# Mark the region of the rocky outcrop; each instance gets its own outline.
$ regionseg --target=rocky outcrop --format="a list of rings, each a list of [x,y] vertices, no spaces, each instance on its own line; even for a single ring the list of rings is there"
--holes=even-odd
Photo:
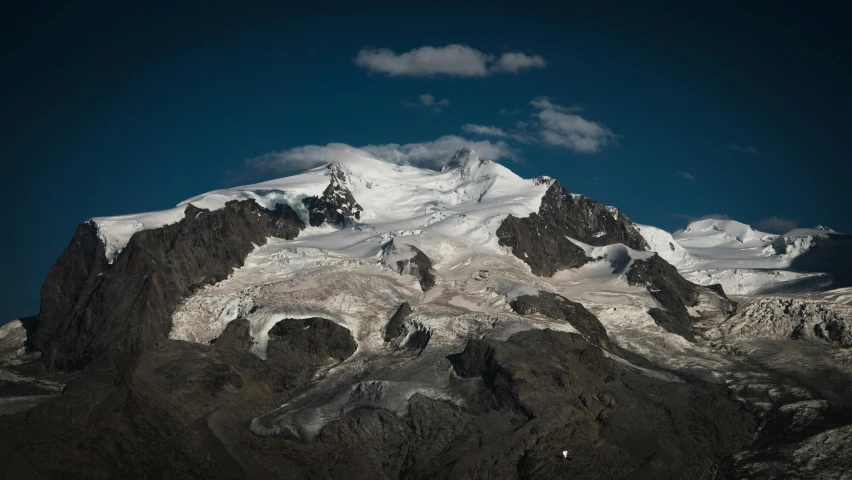
[[[635,259],[626,274],[627,282],[632,285],[644,286],[654,299],[658,301],[663,308],[650,308],[649,313],[656,323],[668,331],[680,335],[689,341],[694,341],[694,335],[692,331],[694,320],[690,315],[688,308],[698,306],[701,295],[706,295],[709,302],[727,316],[735,312],[737,304],[728,299],[720,285],[700,286],[692,283],[682,277],[675,267],[664,260],[656,253],[646,259]]]
[[[344,168],[339,163],[331,163],[327,169],[330,182],[321,195],[304,198],[303,202],[309,212],[309,222],[311,226],[318,226],[324,223],[341,226],[345,225],[350,218],[359,219],[363,209],[357,202],[352,193],[346,186],[347,174]]]
[[[524,218],[509,216],[503,221],[497,231],[499,245],[512,247],[512,253],[529,265],[533,273],[540,276],[549,276],[560,270],[579,267],[591,260],[582,248],[572,242],[569,238],[594,246],[622,243],[635,250],[646,250],[649,246],[629,218],[614,208],[605,206],[584,196],[570,194],[557,181],[553,181],[544,196],[538,212]]]
[[[316,317],[301,319],[284,319],[276,323],[269,331],[269,340],[267,348],[267,358],[276,361],[280,358],[298,359],[298,361],[318,365],[343,361],[354,353],[357,348],[357,344],[348,329],[330,320]]]
[[[524,315],[539,313],[552,319],[566,321],[590,342],[607,349],[612,348],[606,330],[597,317],[580,304],[569,300],[563,296],[549,292],[539,291],[539,295],[523,295],[518,297],[510,303],[511,308],[517,313]]]
[[[0,461],[10,478],[116,478],[128,475],[151,478],[533,478],[661,478],[707,478],[714,466],[749,442],[755,422],[728,398],[723,388],[694,379],[687,382],[661,380],[607,357],[579,335],[535,329],[511,336],[507,341],[472,339],[461,353],[450,357],[457,394],[465,398],[464,407],[418,394],[411,396],[404,414],[366,406],[348,413],[326,425],[315,440],[308,443],[292,438],[254,436],[246,426],[252,418],[294,399],[293,394],[306,384],[281,384],[282,365],[235,348],[166,340],[144,351],[119,381],[96,374],[104,358],[86,368],[66,389],[61,400],[42,403],[26,413],[0,419]],[[286,322],[275,331],[291,338],[288,344],[305,359],[335,355],[322,335],[299,336],[304,323]]]
[[[250,329],[251,325],[248,319],[242,318],[237,318],[227,324],[225,329],[222,333],[213,343],[217,349],[228,349],[246,352],[250,351],[254,342],[251,336]]]
[[[407,265],[405,262],[396,262],[401,272],[405,270],[410,270],[412,274],[418,277],[422,290],[426,291],[435,286],[435,276],[433,272],[431,259],[423,252],[414,246],[409,246],[414,253],[414,255],[409,261]]]
[[[753,420],[727,397],[723,388],[696,380],[668,381],[648,376],[629,366],[616,362],[578,335],[547,330],[530,330],[513,335],[506,341],[478,339],[469,341],[463,352],[449,357],[455,372],[460,377],[481,379],[493,402],[493,408],[508,420],[512,411],[529,420],[517,426],[518,437],[509,436],[484,443],[489,447],[471,448],[464,454],[475,460],[487,450],[492,462],[479,465],[492,478],[708,478],[723,458],[749,443]]]
[[[746,305],[734,316],[721,323],[718,327],[707,333],[713,338],[746,339],[803,340],[816,340],[825,341],[846,348],[852,347],[852,306],[836,303],[823,302],[804,299],[777,297],[766,297],[756,299]]]
[[[236,268],[242,266],[245,258],[257,245],[264,245],[268,236],[294,239],[304,225],[290,206],[280,204],[272,211],[260,207],[254,200],[228,202],[222,209],[210,211],[188,205],[183,220],[177,223],[135,233],[112,265],[108,264],[94,225],[83,224],[49,273],[42,290],[42,306],[34,332],[29,343],[31,349],[42,352],[48,364],[64,369],[78,369],[108,351],[124,351],[133,355],[167,337],[171,327],[171,312],[178,303],[200,287],[222,281]]]
[[[389,320],[385,327],[384,334],[384,341],[389,342],[403,333],[405,326],[405,319],[411,314],[413,310],[408,302],[403,302],[394,313]]]
[[[382,247],[382,252],[381,263],[401,275],[409,274],[418,278],[421,288],[425,292],[435,286],[436,278],[432,266],[432,261],[423,251],[412,245],[404,243],[400,244],[395,240],[392,240]]]

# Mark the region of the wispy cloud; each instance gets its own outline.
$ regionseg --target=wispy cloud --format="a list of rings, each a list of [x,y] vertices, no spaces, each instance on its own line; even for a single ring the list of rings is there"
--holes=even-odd
[[[551,99],[546,96],[539,96],[530,101],[530,103],[534,108],[542,110],[551,110],[568,113],[576,113],[584,111],[583,107],[575,105],[568,107],[566,107],[552,103]]]
[[[773,216],[760,220],[756,226],[760,230],[773,233],[785,233],[798,227],[798,223],[796,221],[778,216]]]
[[[535,140],[530,136],[521,132],[513,131],[507,131],[499,127],[473,124],[467,124],[462,126],[462,130],[471,133],[479,135],[506,138],[510,138],[523,143],[531,143]]]
[[[521,109],[510,109],[504,108],[497,111],[498,115],[505,116],[510,116],[519,114],[522,112]]]
[[[411,107],[429,107],[433,112],[437,113],[441,112],[442,107],[448,106],[451,102],[447,99],[436,100],[432,94],[420,94],[417,101],[403,100],[401,102],[404,106]]]
[[[323,165],[335,161],[343,163],[354,162],[364,158],[371,158],[402,165],[410,165],[428,168],[440,168],[461,148],[469,148],[475,151],[480,157],[495,160],[519,161],[519,152],[503,141],[471,140],[453,135],[446,135],[432,141],[403,144],[373,144],[357,147],[339,143],[330,143],[326,145],[307,145],[269,153],[249,159],[244,162],[246,168],[259,174],[272,172],[279,173],[291,173]]]
[[[433,76],[442,75],[464,77],[484,77],[494,73],[517,73],[522,70],[534,68],[542,68],[547,65],[543,57],[516,52],[505,53],[498,57],[465,45],[452,44],[441,47],[425,46],[399,54],[387,48],[365,48],[360,51],[353,62],[373,73],[381,73],[390,76]]]
[[[710,219],[721,220],[729,220],[731,219],[728,215],[715,213],[716,214],[709,214],[698,216],[693,216],[687,214],[675,213],[670,214],[670,216],[684,220],[687,223],[691,223],[695,221]]]
[[[676,171],[677,175],[684,179],[689,180],[695,180],[695,176],[689,173],[690,172],[680,171]]]
[[[758,149],[753,145],[742,146],[737,144],[730,144],[729,146],[731,150],[739,153],[751,155],[758,155]]]
[[[547,63],[544,58],[538,55],[527,55],[523,53],[504,53],[497,62],[492,67],[492,71],[497,72],[516,73],[521,70],[535,68],[544,68]]]
[[[573,112],[579,112],[573,107],[565,107],[552,103],[548,97],[539,97],[529,102],[539,111],[533,115],[540,121],[540,136],[545,143],[555,146],[561,146],[579,153],[594,153],[599,151],[604,147],[615,142],[618,136],[603,124],[587,120]]]

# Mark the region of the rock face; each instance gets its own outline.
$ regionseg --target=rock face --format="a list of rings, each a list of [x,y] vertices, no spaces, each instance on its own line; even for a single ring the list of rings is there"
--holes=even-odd
[[[224,331],[214,342],[215,348],[220,349],[228,349],[245,352],[249,352],[254,342],[251,336],[250,329],[251,325],[248,319],[242,318],[238,318],[228,323]]]
[[[540,291],[537,296],[523,295],[518,297],[509,304],[515,312],[524,315],[539,313],[553,319],[566,321],[592,343],[607,349],[611,349],[611,345],[606,330],[595,315],[588,311],[583,305],[571,301],[561,295]]]
[[[852,348],[852,307],[838,304],[829,304],[812,300],[777,297],[769,297],[758,299],[748,304],[736,315],[721,323],[711,334],[715,336],[738,338],[748,338],[806,340],[818,340],[830,342],[844,348]]]
[[[622,243],[635,250],[645,250],[649,247],[630,219],[614,208],[605,206],[584,196],[569,194],[557,181],[553,181],[543,198],[539,211],[525,218],[508,216],[497,230],[499,245],[512,247],[512,253],[530,266],[533,273],[540,276],[550,276],[560,270],[579,267],[590,261],[583,249],[572,242],[568,237],[596,246]]]
[[[578,335],[545,330],[516,333],[506,341],[470,340],[462,353],[450,357],[455,372],[459,377],[481,379],[499,412],[515,412],[528,420],[519,429],[527,437],[524,443],[516,443],[508,436],[499,447],[490,442],[491,463],[479,465],[482,478],[707,478],[721,459],[749,441],[749,429],[754,421],[725,397],[722,388],[697,381],[667,381],[642,375],[639,371],[613,361]],[[483,447],[467,453],[472,459],[482,455]]]
[[[418,278],[422,290],[427,291],[435,286],[436,278],[432,268],[432,261],[421,249],[409,244],[397,244],[396,241],[392,240],[382,247],[382,263],[396,272],[401,275],[409,274]]]
[[[166,338],[171,327],[171,312],[179,302],[200,287],[221,281],[242,264],[247,254],[257,245],[264,245],[268,236],[293,239],[304,226],[290,206],[280,204],[272,211],[262,208],[253,200],[228,202],[224,208],[212,212],[187,205],[184,219],[177,223],[135,233],[112,265],[107,263],[103,247],[93,226],[86,224],[80,226],[71,242],[49,273],[42,290],[42,306],[34,332],[29,343],[31,349],[42,352],[48,364],[64,369],[80,368],[107,351],[121,350],[136,353]]]
[[[683,278],[675,268],[656,254],[646,259],[635,259],[627,272],[626,278],[631,285],[645,286],[649,293],[662,305],[663,309],[655,308],[650,309],[649,313],[656,323],[668,331],[682,336],[688,340],[694,341],[694,336],[692,330],[693,320],[690,315],[687,307],[694,307],[698,305],[700,296],[705,293],[714,303],[717,308],[729,315],[735,311],[737,305],[728,299],[719,285],[715,285],[707,287],[696,285]]]
[[[404,323],[407,316],[411,314],[413,310],[408,302],[403,302],[391,317],[386,326],[384,332],[384,341],[388,342],[399,336],[404,330]]]
[[[341,226],[345,225],[349,217],[359,218],[363,208],[358,204],[350,190],[345,185],[347,176],[343,167],[337,163],[333,163],[328,166],[328,172],[330,179],[330,183],[323,192],[321,196],[313,196],[305,198],[303,202],[309,213],[309,222],[311,226],[318,226],[324,223]]]
[[[144,352],[118,384],[85,373],[67,387],[63,402],[45,402],[24,415],[3,418],[0,452],[4,473],[13,478],[118,478],[132,471],[135,476],[151,478],[529,478],[708,478],[722,459],[749,443],[753,420],[725,396],[724,388],[699,381],[668,381],[643,375],[638,369],[613,361],[579,335],[534,329],[516,334],[505,341],[473,339],[442,368],[460,385],[465,407],[418,394],[411,396],[403,414],[375,408],[359,408],[326,425],[315,441],[305,443],[297,439],[254,436],[245,426],[252,416],[293,399],[297,386],[281,388],[275,363],[236,349],[165,340]]]
[[[343,361],[355,352],[357,345],[349,330],[332,321],[322,318],[312,317],[304,319],[284,319],[276,323],[269,331],[269,342],[267,348],[267,358],[272,359],[283,357],[298,357],[298,361],[305,361],[311,364],[322,365],[331,362]]]

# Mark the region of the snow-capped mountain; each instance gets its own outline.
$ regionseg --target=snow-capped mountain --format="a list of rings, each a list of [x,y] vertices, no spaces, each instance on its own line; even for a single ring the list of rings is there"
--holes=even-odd
[[[775,237],[734,221],[700,220],[673,234],[634,222],[618,209],[572,193],[551,177],[524,178],[468,149],[457,151],[438,171],[392,164],[353,148],[329,164],[286,178],[204,193],[165,211],[92,219],[82,224],[46,278],[38,317],[0,329],[0,347],[11,362],[39,361],[54,369],[79,372],[57,399],[42,398],[30,421],[8,424],[4,437],[42,444],[41,430],[61,429],[41,458],[60,474],[68,471],[66,443],[86,450],[80,469],[115,476],[118,468],[104,445],[123,445],[118,457],[160,476],[310,477],[320,470],[329,478],[543,477],[607,471],[606,476],[671,474],[685,478],[713,477],[725,461],[744,472],[758,421],[799,429],[790,441],[808,442],[848,400],[821,400],[821,386],[792,381],[768,352],[755,361],[749,354],[788,337],[810,342],[775,345],[773,352],[829,351],[849,345],[848,292],[810,293],[808,299],[737,297],[744,309],[727,295],[821,286],[838,278],[835,272],[798,272],[803,257],[819,267],[846,250],[845,237],[829,230],[795,231]],[[14,468],[30,468],[32,456],[9,459]],[[828,366],[833,375],[848,375],[844,368]],[[50,379],[52,396],[63,377]],[[0,451],[17,451],[15,440]]]

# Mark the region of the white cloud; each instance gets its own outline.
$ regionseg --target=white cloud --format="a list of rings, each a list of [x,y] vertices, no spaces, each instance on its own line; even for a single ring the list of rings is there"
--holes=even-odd
[[[752,155],[757,155],[759,150],[753,145],[749,145],[744,147],[737,144],[730,144],[730,149],[739,153],[747,154]]]
[[[536,68],[544,68],[547,63],[544,58],[538,55],[527,55],[523,53],[504,53],[497,62],[496,64],[492,66],[492,71],[498,72],[515,73],[523,69]]]
[[[676,214],[669,214],[671,216],[685,220],[688,224],[696,221],[708,219],[721,220],[731,220],[730,216],[723,214],[708,214],[700,216],[691,216],[693,215],[674,213]]]
[[[688,180],[695,180],[694,176],[688,172],[682,171],[677,171],[679,172],[675,172],[682,178]]]
[[[360,66],[374,73],[381,73],[391,76],[428,76],[443,75],[465,77],[483,77],[495,72],[516,73],[523,69],[544,67],[546,63],[543,57],[536,55],[528,55],[521,53],[505,53],[497,59],[494,55],[486,53],[465,45],[453,44],[440,47],[426,46],[414,49],[408,52],[399,54],[387,48],[365,48],[360,50],[354,61],[356,65]]]
[[[463,126],[462,125],[462,129],[468,132],[483,135],[495,136],[500,137],[509,137],[508,133],[499,127],[480,125],[471,124],[467,124]]]
[[[522,121],[520,121],[520,120],[516,122],[516,128],[521,129],[525,129],[529,124],[528,122]]]
[[[576,113],[584,111],[582,107],[575,105],[568,107],[557,105],[551,102],[550,98],[546,96],[539,96],[530,101],[530,104],[537,109],[542,110],[551,110],[568,113]]]
[[[429,168],[440,168],[458,150],[465,147],[474,150],[480,157],[495,160],[507,159],[515,161],[519,160],[518,152],[509,145],[503,141],[492,142],[487,140],[474,141],[453,135],[446,135],[429,142],[411,143],[402,145],[398,144],[370,145],[360,148],[385,161],[400,164],[411,165]]]
[[[516,115],[521,113],[521,109],[510,109],[504,108],[497,111],[498,115],[505,116],[509,116]]]
[[[436,101],[433,95],[426,93],[428,94],[422,94],[418,97],[418,101],[401,100],[401,102],[404,106],[411,107],[431,107],[431,110],[436,113],[440,113],[443,107],[450,105],[450,102],[447,98]]]
[[[796,221],[778,216],[774,216],[763,219],[757,223],[757,228],[760,230],[775,233],[785,233],[798,227],[798,223]]]
[[[579,153],[594,153],[599,151],[610,143],[614,143],[617,137],[611,130],[601,123],[587,120],[578,115],[566,112],[565,108],[552,104],[547,98],[539,98],[530,103],[542,110],[534,114],[540,121],[541,125],[540,135],[544,142],[551,145],[565,147]]]
[[[309,145],[268,153],[245,161],[246,167],[257,172],[267,172],[290,173],[323,165],[333,161],[344,163],[366,157],[371,157],[392,163],[404,165],[412,165],[427,168],[440,168],[461,148],[469,148],[475,151],[480,157],[492,160],[519,160],[518,152],[503,141],[474,141],[453,135],[446,135],[432,141],[406,144],[383,144],[355,147],[340,143],[330,143],[324,146],[316,145]]]
[[[462,126],[462,129],[467,132],[480,135],[514,139],[523,143],[533,143],[533,138],[528,135],[514,131],[507,131],[499,127],[473,124],[467,124]]]

